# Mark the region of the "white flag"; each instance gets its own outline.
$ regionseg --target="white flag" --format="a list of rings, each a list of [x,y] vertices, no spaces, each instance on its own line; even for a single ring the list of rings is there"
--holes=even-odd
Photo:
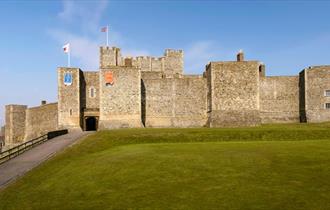
[[[69,53],[70,51],[70,44],[69,43],[65,45],[64,44],[63,49],[65,53]]]

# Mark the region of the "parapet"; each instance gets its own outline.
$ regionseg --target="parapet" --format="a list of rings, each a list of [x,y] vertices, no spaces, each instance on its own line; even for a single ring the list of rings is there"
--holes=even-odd
[[[184,55],[183,50],[165,49],[164,56],[160,57],[144,56],[131,57],[129,56],[125,57],[121,57],[120,49],[116,47],[101,46],[100,49],[100,69],[118,66],[136,67],[143,71],[147,71],[164,72],[166,75],[183,74],[183,57]]]
[[[184,53],[183,50],[166,49],[164,55],[165,57],[174,56],[179,56],[183,58]]]
[[[114,47],[105,46],[101,46],[100,48],[100,52],[103,53],[109,52],[109,51],[113,52],[120,51],[120,48]]]

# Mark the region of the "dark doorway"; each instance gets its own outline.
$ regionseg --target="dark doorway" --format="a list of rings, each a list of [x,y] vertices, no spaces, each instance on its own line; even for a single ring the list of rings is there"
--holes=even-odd
[[[85,119],[86,123],[86,131],[96,131],[97,129],[97,119],[94,117],[89,117]]]

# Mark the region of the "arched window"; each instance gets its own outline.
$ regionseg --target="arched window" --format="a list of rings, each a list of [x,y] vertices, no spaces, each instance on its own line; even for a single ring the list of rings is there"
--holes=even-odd
[[[90,87],[89,90],[89,97],[91,98],[95,98],[96,96],[96,89],[94,87]]]

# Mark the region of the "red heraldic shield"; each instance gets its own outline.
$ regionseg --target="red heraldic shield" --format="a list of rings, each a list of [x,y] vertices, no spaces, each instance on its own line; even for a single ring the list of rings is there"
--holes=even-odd
[[[107,86],[109,84],[112,85],[114,84],[113,76],[113,72],[107,71],[109,72],[105,72],[105,82]]]

